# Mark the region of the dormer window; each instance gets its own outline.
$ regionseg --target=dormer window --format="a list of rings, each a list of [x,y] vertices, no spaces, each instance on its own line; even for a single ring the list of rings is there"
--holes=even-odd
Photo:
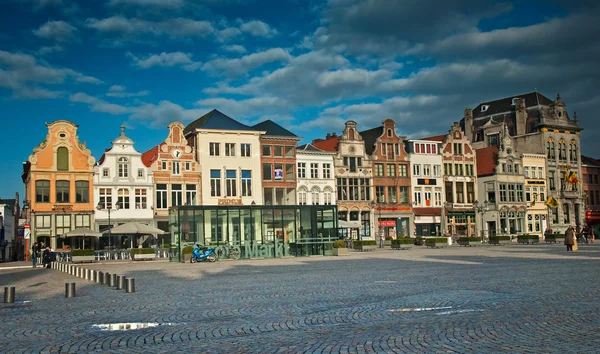
[[[486,112],[488,110],[489,106],[490,105],[482,105],[481,108],[481,112]]]
[[[387,129],[387,137],[392,137],[392,130],[391,129]]]
[[[120,178],[127,178],[128,176],[128,159],[123,157],[120,157],[118,161],[118,174]]]

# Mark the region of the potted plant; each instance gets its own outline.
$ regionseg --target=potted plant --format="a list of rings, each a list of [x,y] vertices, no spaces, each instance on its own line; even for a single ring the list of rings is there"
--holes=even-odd
[[[333,255],[338,256],[344,256],[349,255],[349,251],[346,246],[345,242],[342,240],[337,240],[333,242]]]
[[[517,242],[520,244],[538,244],[539,242],[539,236],[537,235],[524,234],[522,235],[518,235],[517,238]]]
[[[192,246],[185,246],[182,250],[182,259],[181,259],[183,263],[189,263],[191,258],[194,247]]]
[[[414,239],[410,237],[402,237],[391,241],[391,245],[392,249],[403,250],[409,249],[414,247]]]
[[[76,250],[72,250],[71,253],[72,261],[73,263],[78,262],[94,262],[96,261],[95,252],[93,249],[80,249]]]
[[[435,248],[441,248],[447,246],[448,246],[448,239],[445,237],[433,237],[429,238],[426,238],[425,243],[426,247]]]
[[[358,241],[353,241],[354,249],[358,251],[367,251],[374,250],[377,248],[377,244],[375,240],[356,240]]]
[[[130,250],[131,258],[133,260],[153,260],[156,258],[155,249],[153,248],[134,248]]]
[[[478,244],[481,244],[481,238],[479,237],[459,237],[458,242],[460,246],[474,246]]]
[[[510,244],[511,242],[511,237],[509,236],[490,236],[489,239],[489,243],[492,245],[501,245]]]

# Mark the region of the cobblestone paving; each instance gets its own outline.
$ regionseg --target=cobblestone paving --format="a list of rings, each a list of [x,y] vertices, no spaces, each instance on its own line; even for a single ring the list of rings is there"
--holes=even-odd
[[[523,353],[597,353],[600,342],[599,266],[600,244],[580,246],[580,251],[567,254],[562,245],[545,245],[427,249],[421,248],[405,251],[380,250],[343,257],[319,257],[191,264],[161,262],[107,262],[83,266],[136,278],[136,292],[131,294],[74,277],[54,270],[0,267],[0,285],[15,285],[17,290],[17,304],[0,304],[0,353],[170,353],[174,352],[241,353],[484,353],[504,352]],[[158,323],[156,327],[124,331],[100,330],[92,325],[113,323]],[[77,282],[77,297],[68,299],[64,297],[64,282]]]

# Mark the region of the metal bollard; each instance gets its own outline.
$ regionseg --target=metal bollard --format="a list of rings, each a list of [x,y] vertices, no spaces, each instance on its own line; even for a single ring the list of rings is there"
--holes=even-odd
[[[76,283],[65,283],[65,297],[68,298],[75,297],[76,295]]]
[[[15,287],[13,286],[7,286],[5,287],[4,288],[4,303],[14,303],[15,301]]]
[[[119,290],[121,290],[125,288],[125,276],[123,275],[119,275],[117,281],[116,289]]]
[[[109,284],[107,284],[111,287],[117,286],[116,285],[117,275],[115,274],[111,274],[109,280]]]
[[[85,270],[84,268],[84,278],[85,280],[89,280],[89,272],[90,270],[86,268]]]
[[[126,281],[126,293],[134,293],[135,291],[135,279],[133,278],[127,278]]]
[[[105,272],[107,273],[104,273],[104,278],[102,284],[103,285],[110,285],[109,282],[110,277],[111,279],[111,274],[109,272]]]
[[[105,284],[104,283],[105,276],[104,278],[104,272],[100,271],[98,271],[96,279],[97,282],[101,284]]]
[[[92,282],[96,282],[96,274],[97,274],[95,270],[91,270],[90,273],[89,281],[90,280]]]

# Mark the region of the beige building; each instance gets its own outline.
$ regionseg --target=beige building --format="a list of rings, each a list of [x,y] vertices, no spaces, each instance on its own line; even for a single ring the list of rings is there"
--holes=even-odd
[[[526,233],[538,235],[542,238],[545,230],[548,226],[548,208],[545,203],[547,194],[546,181],[546,156],[542,154],[532,154],[524,153],[522,157],[525,180],[525,198],[528,203],[526,217]]]

